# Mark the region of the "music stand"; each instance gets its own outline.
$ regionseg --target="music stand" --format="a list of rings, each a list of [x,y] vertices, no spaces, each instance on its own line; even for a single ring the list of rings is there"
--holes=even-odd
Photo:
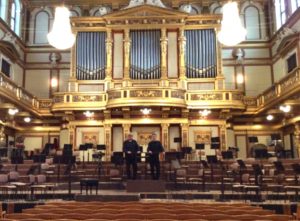
[[[115,166],[122,166],[124,163],[124,159],[123,152],[113,152],[113,155],[111,157],[111,161],[114,165],[115,163]]]
[[[202,159],[202,155],[201,150],[204,150],[205,148],[205,144],[203,143],[196,143],[195,145],[195,149],[198,150],[200,150],[200,162]]]
[[[271,134],[271,139],[272,141],[276,141],[281,140],[281,138],[280,134]]]
[[[241,186],[243,183],[243,178],[242,180],[243,171],[247,169],[246,165],[244,161],[240,159],[238,159],[237,162],[239,164],[239,168],[240,182]]]
[[[258,143],[258,139],[257,136],[250,136],[252,137],[248,137],[249,144],[250,143]]]
[[[18,164],[22,164],[24,163],[23,154],[23,149],[15,148],[12,149],[11,158],[11,164],[15,164],[15,171],[18,171]]]
[[[220,137],[212,137],[211,140],[211,149],[214,149],[215,151],[215,153],[217,153],[217,149],[220,149]]]
[[[181,148],[182,140],[182,138],[180,137],[175,137],[173,141],[175,143],[179,144],[179,150]],[[177,147],[178,149],[178,144]]]
[[[268,157],[268,153],[267,149],[256,149],[255,152],[255,158],[258,159],[267,159]]]
[[[226,160],[234,159],[233,158],[233,152],[231,151],[222,151],[221,154],[222,154],[222,158]]]
[[[261,176],[263,175],[263,173],[262,169],[259,164],[253,164],[252,166],[255,176],[255,185],[262,185],[262,180],[263,182],[262,176],[261,178],[261,182],[258,181],[259,176]]]
[[[181,151],[184,155],[185,160],[187,160],[187,156],[189,153],[190,155],[192,151],[192,147],[183,147],[182,146]]]
[[[211,170],[211,181],[213,182],[214,175],[213,174],[213,165],[218,163],[217,156],[215,155],[208,155],[206,156],[207,158],[207,162],[210,166]]]
[[[63,151],[63,155],[66,156],[72,156],[73,155],[73,151],[72,148],[73,148],[72,144],[64,144]]]
[[[83,168],[85,168],[85,151],[87,151],[88,146],[84,144],[81,144],[79,147],[79,151],[82,151],[83,153]]]
[[[100,181],[101,171],[102,165],[102,161],[101,161],[103,156],[105,156],[106,146],[105,144],[98,144],[96,147],[96,148],[98,151],[97,155],[98,163],[98,178]]]

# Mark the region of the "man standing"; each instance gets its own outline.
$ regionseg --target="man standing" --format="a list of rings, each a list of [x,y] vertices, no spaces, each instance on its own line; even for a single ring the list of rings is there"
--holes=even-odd
[[[132,132],[127,135],[127,140],[124,141],[123,146],[123,152],[125,153],[126,167],[127,175],[127,179],[136,179],[137,171],[137,155],[139,152],[139,147],[137,143],[133,138]],[[132,174],[131,171],[131,166],[132,168]]]
[[[149,142],[147,151],[149,155],[149,159],[151,170],[152,179],[154,180],[158,180],[160,177],[160,167],[159,154],[163,152],[164,150],[162,145],[160,141],[157,140],[157,135],[154,133],[152,133],[152,140]]]

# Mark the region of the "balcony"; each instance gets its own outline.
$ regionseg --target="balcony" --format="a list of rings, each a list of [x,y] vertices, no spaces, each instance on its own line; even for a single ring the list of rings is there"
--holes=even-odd
[[[215,109],[219,108],[238,109],[245,109],[244,98],[243,92],[242,91],[214,90],[206,91],[208,90],[204,91],[188,91],[186,94],[186,98],[187,108],[192,109],[199,109],[204,108]]]
[[[161,106],[182,107],[182,108],[186,107],[185,96],[185,90],[181,89],[172,88],[164,87],[135,87],[133,88],[129,88],[113,89],[108,91],[108,99],[107,108],[112,108],[126,106]]]
[[[106,108],[107,98],[106,93],[104,92],[63,92],[61,93],[55,93],[53,98],[52,111],[58,111],[77,110],[102,110]]]
[[[2,73],[0,73],[0,96],[15,104],[16,104],[25,110],[36,114],[39,115],[38,109],[39,107],[39,102],[37,98],[23,88],[19,86],[10,79],[7,77]]]
[[[294,95],[298,92],[300,91],[300,68],[298,68],[294,70],[294,71],[287,75],[282,79],[271,87],[266,90],[260,95],[258,96],[257,101],[257,113],[261,112],[289,98]]]

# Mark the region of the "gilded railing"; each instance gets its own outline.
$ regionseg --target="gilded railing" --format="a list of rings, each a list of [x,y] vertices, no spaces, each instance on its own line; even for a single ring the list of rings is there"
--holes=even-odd
[[[108,100],[107,107],[112,108],[110,107],[131,106],[142,106],[140,105],[147,106],[149,105],[154,106],[171,106],[184,107],[186,106],[185,101],[185,90],[181,89],[172,88],[166,87],[133,87],[135,88],[130,88],[112,89],[107,92],[108,96]]]
[[[245,108],[244,101],[244,96],[242,91],[238,91],[218,90],[214,90],[206,91],[208,90],[204,91],[188,91],[186,94],[186,101],[189,108],[227,108],[225,107],[236,109],[243,109]]]
[[[60,92],[54,94],[53,101],[52,110],[76,110],[95,109],[105,109],[107,101],[107,96],[105,92]]]
[[[266,90],[260,95],[257,98],[257,103],[259,108],[261,109],[275,102],[279,102],[289,97],[295,93],[300,89],[300,76],[299,78],[300,72],[299,74],[300,69],[298,68],[291,73],[287,75],[282,79],[271,87]]]
[[[28,108],[34,109],[38,109],[39,105],[39,101],[30,93],[23,88],[17,85],[17,84],[7,77],[2,73],[0,73],[0,94],[9,100],[17,102],[21,105]]]

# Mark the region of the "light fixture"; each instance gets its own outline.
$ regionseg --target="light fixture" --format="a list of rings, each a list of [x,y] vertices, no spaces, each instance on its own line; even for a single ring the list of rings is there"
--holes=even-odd
[[[140,110],[144,115],[149,115],[150,114],[152,110],[147,108],[144,108]]]
[[[236,78],[237,84],[243,84],[244,82],[244,78],[243,74],[238,74]]]
[[[266,119],[269,121],[271,121],[275,118],[274,117],[272,114],[268,114],[270,115],[267,115]]]
[[[24,122],[29,123],[31,122],[31,118],[29,117],[25,117],[24,120]]]
[[[238,44],[244,40],[247,32],[245,28],[243,27],[240,19],[238,10],[238,6],[236,2],[229,2],[224,5],[222,9],[223,13],[223,18],[221,24],[221,30],[218,34],[217,36],[219,41],[223,44],[227,46],[233,46]]]
[[[90,118],[94,116],[94,112],[88,111],[87,111],[83,113],[87,118]]]
[[[53,88],[58,86],[58,82],[57,78],[52,78],[51,81],[51,87],[53,87]]]
[[[290,112],[291,110],[291,106],[289,105],[280,105],[279,109],[283,112],[286,113]]]
[[[55,10],[55,16],[52,29],[50,33],[47,36],[49,43],[49,44],[58,49],[63,50],[70,48],[74,45],[75,41],[75,36],[72,32],[71,30],[70,17],[70,11],[65,7],[57,7]]]
[[[207,117],[210,113],[211,115],[211,111],[206,109],[199,111],[199,114],[203,117]]]
[[[19,110],[15,108],[16,109],[9,109],[8,112],[9,115],[14,116],[17,112],[18,114]]]

